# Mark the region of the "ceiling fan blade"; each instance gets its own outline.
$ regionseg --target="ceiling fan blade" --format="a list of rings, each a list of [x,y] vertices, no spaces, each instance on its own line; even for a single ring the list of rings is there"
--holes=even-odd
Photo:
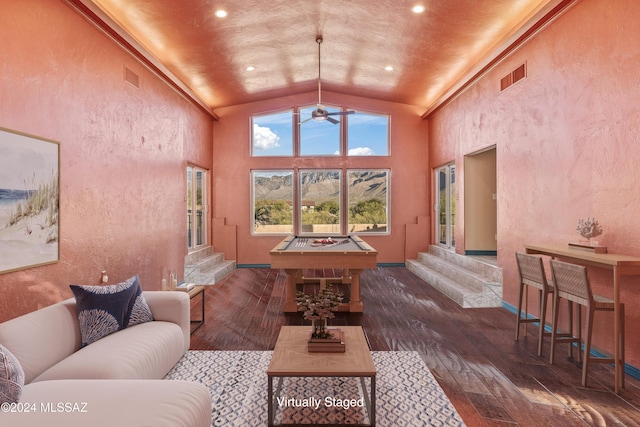
[[[354,111],[339,111],[337,112],[329,112],[328,115],[346,115],[353,114],[356,112]]]
[[[311,120],[312,120],[311,116],[310,118],[308,118],[300,122],[299,123],[299,124],[303,124]]]
[[[331,117],[327,117],[326,120],[333,124],[338,124],[339,122],[339,121]]]

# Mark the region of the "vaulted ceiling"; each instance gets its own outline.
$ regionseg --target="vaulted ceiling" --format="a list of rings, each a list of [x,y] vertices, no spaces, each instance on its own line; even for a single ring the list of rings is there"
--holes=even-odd
[[[509,47],[523,40],[570,2],[557,0],[222,0],[67,0],[111,35],[125,44],[182,90],[210,111],[221,107],[316,90],[318,80],[318,45],[321,49],[322,89],[342,93],[414,105],[423,108],[427,112],[461,88],[464,83],[487,67]],[[425,10],[417,13],[411,9],[421,5]],[[319,46],[316,37],[322,35],[323,41]],[[222,10],[227,16],[216,16]]]

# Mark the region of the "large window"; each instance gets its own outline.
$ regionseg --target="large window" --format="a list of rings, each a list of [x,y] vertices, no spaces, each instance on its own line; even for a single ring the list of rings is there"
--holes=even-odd
[[[318,121],[310,119],[312,113],[318,106],[314,106],[300,109],[300,156],[333,156],[341,154],[340,133],[341,126],[339,121],[336,124],[329,121]],[[341,111],[337,108],[324,106],[329,113]],[[343,120],[343,116],[329,116],[337,120]]]
[[[293,110],[286,110],[278,112],[261,115],[256,115],[252,117],[251,129],[252,141],[251,148],[253,156],[293,156]]]
[[[292,109],[269,113],[254,115],[251,121],[251,155],[256,157],[275,156],[285,156],[290,157],[297,155],[301,157],[320,156],[340,156],[344,154],[348,156],[388,156],[390,151],[389,142],[390,119],[389,115],[356,111],[355,114],[330,116],[331,120],[318,121],[311,118],[317,105],[299,108],[296,112]],[[346,127],[345,153],[343,153],[343,146],[341,138],[343,127]],[[328,112],[340,112],[341,108],[330,106],[324,106]],[[297,137],[294,137],[294,123],[298,128]]]
[[[343,235],[352,233],[389,234],[389,195],[390,171],[383,169],[374,170],[368,169],[349,170],[333,169],[302,169],[304,170],[252,171],[253,219],[253,234],[292,234]],[[294,181],[297,185],[297,191],[294,191]],[[342,177],[346,172],[346,183]]]
[[[341,170],[304,170],[299,173],[301,233],[306,234],[341,234],[341,187]]]
[[[187,192],[186,196],[187,202],[188,249],[194,249],[200,246],[204,246],[208,243],[207,234],[206,211],[207,213],[207,171],[203,169],[193,166],[187,166]]]
[[[293,206],[294,202],[293,193],[293,171],[252,171],[252,186],[253,206],[252,213],[254,234],[289,234],[293,233]]]
[[[347,123],[347,154],[350,156],[389,156],[389,116],[385,115],[362,112],[359,111],[355,114],[349,115]]]
[[[386,233],[388,230],[388,205],[388,194],[389,170],[350,170],[348,173],[348,205],[349,209],[348,222],[348,229],[349,233]]]
[[[330,120],[313,120],[312,113],[317,105],[252,116],[251,156],[283,156],[291,159],[273,159],[262,162],[274,165],[274,170],[252,170],[252,235],[291,234],[342,235],[353,233],[389,234],[390,230],[389,221],[389,192],[390,170],[377,168],[357,169],[349,167],[364,164],[355,156],[390,156],[390,119],[388,115],[357,111],[353,114],[342,114],[329,116]],[[329,112],[346,111],[335,106],[323,106]],[[322,163],[322,168],[313,169],[308,166]],[[322,157],[318,162],[309,160]]]

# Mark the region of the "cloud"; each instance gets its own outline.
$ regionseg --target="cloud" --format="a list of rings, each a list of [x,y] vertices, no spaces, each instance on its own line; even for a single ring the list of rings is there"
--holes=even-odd
[[[276,134],[268,127],[263,127],[259,125],[254,123],[253,128],[253,145],[255,149],[260,150],[266,150],[276,148],[280,146],[279,141],[280,137]]]
[[[354,147],[356,148],[349,149],[348,155],[353,156],[368,156],[373,155],[375,154],[373,150],[371,148],[367,147]]]

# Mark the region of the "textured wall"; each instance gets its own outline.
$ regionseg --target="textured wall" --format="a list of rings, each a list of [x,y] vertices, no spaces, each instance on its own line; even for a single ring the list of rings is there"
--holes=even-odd
[[[221,119],[214,126],[214,189],[213,218],[226,218],[226,225],[237,225],[238,253],[237,263],[242,264],[270,264],[269,252],[283,237],[251,236],[250,214],[250,170],[255,169],[340,167],[357,168],[391,168],[391,236],[362,236],[365,240],[379,251],[378,263],[404,262],[405,238],[405,224],[415,224],[418,216],[429,215],[428,194],[430,190],[429,183],[426,137],[427,123],[420,118],[421,110],[411,106],[337,94],[323,91],[323,102],[334,105],[343,105],[351,108],[391,114],[391,157],[363,157],[353,158],[344,162],[340,159],[326,157],[293,159],[289,158],[250,158],[250,118],[252,114],[290,108],[295,105],[308,105],[317,102],[317,92],[224,108],[215,110]]]
[[[0,275],[0,322],[71,296],[68,285],[72,283],[97,284],[102,270],[107,270],[111,284],[140,273],[143,289],[156,289],[160,287],[161,270],[164,265],[182,272],[186,252],[185,169],[187,160],[210,169],[212,161],[212,123],[208,115],[180,96],[61,1],[36,0],[27,2],[3,1],[0,16],[0,126],[54,140],[60,142],[60,236],[60,263]],[[140,76],[140,88],[136,89],[123,80],[125,65]]]
[[[638,133],[640,126],[640,86],[638,78],[640,29],[636,17],[640,15],[640,2],[629,0],[610,1],[582,0],[455,100],[429,118],[430,159],[432,167],[453,160],[461,168],[463,155],[494,144],[497,148],[498,240],[498,261],[504,270],[504,299],[511,304],[517,304],[517,274],[514,253],[526,243],[548,243],[563,244],[579,240],[575,228],[578,219],[593,216],[599,219],[605,231],[600,240],[610,251],[640,256],[640,200],[638,196],[640,179]],[[627,306],[626,317],[627,326],[640,322],[640,276],[623,279],[621,297]],[[608,350],[612,348],[612,318],[605,314],[596,326],[595,346]],[[499,79],[526,61],[528,69],[528,77],[501,93]],[[630,328],[627,332],[627,362],[640,367],[640,339]],[[608,295],[612,292],[610,272],[591,269],[590,274],[597,292]],[[463,233],[464,219],[460,217],[458,232]],[[460,170],[459,177],[464,180],[464,171]]]

